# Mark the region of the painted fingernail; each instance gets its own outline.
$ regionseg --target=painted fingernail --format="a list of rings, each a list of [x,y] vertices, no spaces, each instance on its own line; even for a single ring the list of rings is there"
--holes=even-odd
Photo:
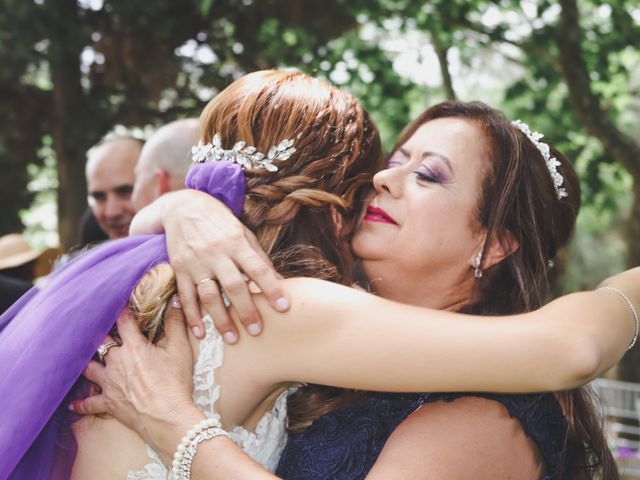
[[[250,324],[247,328],[248,333],[254,336],[259,335],[261,331],[261,328],[259,324],[257,323],[252,323],[254,324]]]
[[[280,298],[276,300],[275,304],[276,308],[280,311],[286,311],[290,306],[288,299],[284,297],[280,297]]]
[[[238,339],[236,334],[233,332],[227,332],[223,334],[223,338],[226,343],[228,344],[232,344],[236,343]]]
[[[250,281],[248,284],[249,291],[253,294],[257,294],[262,293],[262,291],[260,287],[253,281]]]
[[[179,295],[176,294],[172,296],[170,300],[170,304],[172,308],[179,309],[181,308],[181,304],[180,300]]]
[[[195,337],[197,338],[201,338],[202,334],[202,331],[200,327],[198,326],[194,326],[193,328],[192,326],[192,331]]]

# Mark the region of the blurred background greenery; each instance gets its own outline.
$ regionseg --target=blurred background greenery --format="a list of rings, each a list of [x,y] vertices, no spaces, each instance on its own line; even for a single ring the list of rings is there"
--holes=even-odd
[[[0,0],[0,235],[25,229],[35,245],[72,245],[79,217],[86,208],[85,151],[114,128],[142,131],[180,117],[195,116],[213,95],[243,73],[263,68],[292,67],[328,79],[356,94],[376,119],[388,150],[404,125],[428,105],[449,98],[486,101],[539,130],[573,160],[582,180],[583,206],[571,247],[561,255],[559,292],[591,287],[603,278],[630,265],[640,265],[640,11],[639,0],[559,0],[424,0],[113,0]]]

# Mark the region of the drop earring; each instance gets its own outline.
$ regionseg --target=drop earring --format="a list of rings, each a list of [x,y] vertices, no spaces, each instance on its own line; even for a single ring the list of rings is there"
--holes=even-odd
[[[478,253],[475,258],[474,263],[475,270],[474,271],[474,275],[476,279],[478,279],[482,278],[483,274],[483,273],[480,267],[481,267],[482,259],[482,252],[478,252]]]

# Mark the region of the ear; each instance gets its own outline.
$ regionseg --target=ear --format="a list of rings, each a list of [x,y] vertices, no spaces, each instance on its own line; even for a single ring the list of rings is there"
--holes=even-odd
[[[510,232],[504,232],[501,236],[493,238],[482,259],[482,269],[485,270],[498,264],[519,249],[519,242],[514,238]],[[476,266],[476,258],[478,254],[483,251],[483,248],[486,241],[486,232],[484,232],[469,263],[474,269]]]
[[[344,222],[343,216],[338,212],[337,208],[333,204],[330,207],[330,212],[332,221],[335,231],[338,236],[342,233]]]
[[[157,169],[154,173],[155,178],[158,192],[158,196],[161,196],[168,192],[172,191],[171,186],[171,180],[169,172],[161,169]]]

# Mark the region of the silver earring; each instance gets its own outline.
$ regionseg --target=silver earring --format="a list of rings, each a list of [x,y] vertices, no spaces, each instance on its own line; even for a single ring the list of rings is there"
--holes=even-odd
[[[483,273],[480,267],[481,266],[482,258],[482,252],[478,252],[478,253],[475,258],[474,265],[475,269],[474,271],[474,275],[476,279],[480,279],[482,277]]]

